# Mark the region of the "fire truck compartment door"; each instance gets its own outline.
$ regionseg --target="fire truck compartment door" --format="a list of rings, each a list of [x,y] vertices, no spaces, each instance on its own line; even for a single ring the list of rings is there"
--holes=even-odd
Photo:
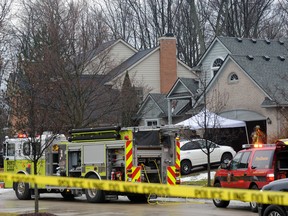
[[[99,163],[104,163],[105,161],[105,148],[104,144],[99,144],[95,145],[84,145],[83,148],[83,156],[84,164]]]

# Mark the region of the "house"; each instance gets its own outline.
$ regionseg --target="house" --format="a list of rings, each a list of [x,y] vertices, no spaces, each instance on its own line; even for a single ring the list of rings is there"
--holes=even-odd
[[[138,88],[139,92],[144,98],[150,93],[156,93],[167,94],[171,88],[178,77],[184,77],[189,78],[196,77],[192,69],[179,60],[176,55],[177,54],[176,39],[172,34],[167,34],[160,38],[159,39],[159,46],[149,49],[145,50],[141,50],[135,53],[128,58],[108,73],[105,81],[106,85],[111,85],[115,87],[119,86],[119,80],[120,82],[120,87],[123,83],[124,79],[126,73],[128,73],[132,82],[134,86]]]
[[[216,37],[213,41],[200,60],[197,65],[199,76],[203,82],[199,81],[199,90],[206,89],[206,100],[207,108],[217,113],[221,116],[231,119],[242,120],[246,122],[247,126],[247,131],[251,134],[255,125],[260,125],[261,129],[267,134],[268,142],[273,142],[276,138],[287,137],[287,126],[288,86],[286,85],[288,77],[288,63],[287,59],[288,51],[288,42],[276,40],[227,37]],[[193,106],[192,110],[204,103],[204,95],[203,93]],[[167,99],[176,92],[177,94],[177,89],[171,89]]]
[[[210,78],[209,83],[206,90],[208,98],[212,99],[216,92],[218,98],[213,100],[215,102],[210,104],[211,109],[220,105],[222,108],[217,111],[221,116],[232,119],[245,120],[248,132],[252,133],[254,126],[259,125],[264,130],[268,138],[268,142],[272,142],[277,138],[287,136],[287,121],[285,116],[287,116],[288,96],[288,86],[286,85],[288,77],[288,63],[287,59],[288,51],[288,42],[276,40],[260,39],[251,39],[223,37],[216,37],[197,66],[201,66],[203,72],[202,76]],[[201,103],[201,99],[197,103]],[[220,65],[220,58],[222,62]]]

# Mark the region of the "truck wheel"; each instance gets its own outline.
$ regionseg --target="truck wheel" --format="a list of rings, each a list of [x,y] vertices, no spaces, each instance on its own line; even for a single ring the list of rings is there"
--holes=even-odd
[[[93,203],[101,203],[105,201],[105,196],[104,191],[97,189],[85,189],[85,193],[87,201]],[[95,179],[99,179],[98,178],[96,175],[91,175],[87,178]]]
[[[232,157],[233,157],[230,153],[224,153],[221,158],[221,163],[228,163],[231,159],[232,161]]]
[[[286,216],[286,214],[284,210],[279,206],[275,205],[269,205],[265,210],[264,212],[264,216]]]
[[[148,199],[147,195],[143,194],[140,194],[136,195],[127,195],[128,198],[131,202],[136,203],[148,203],[149,197]]]
[[[16,197],[20,200],[30,200],[31,198],[31,194],[30,190],[29,185],[30,184],[22,182],[19,182],[15,183],[15,191]]]
[[[62,192],[61,193],[62,197],[66,200],[73,200],[75,198],[74,194],[70,193],[72,192],[68,192],[65,190]]]
[[[221,208],[225,208],[229,205],[230,201],[223,200],[217,199],[213,199],[213,202],[215,206]],[[215,183],[214,187],[221,187],[221,184],[219,183]]]
[[[257,202],[250,202],[250,208],[252,212],[258,212],[258,206]],[[255,190],[259,190],[257,186],[258,185],[254,185],[249,189]]]
[[[181,174],[186,175],[190,173],[192,168],[192,165],[190,161],[186,160],[185,160],[181,162]]]

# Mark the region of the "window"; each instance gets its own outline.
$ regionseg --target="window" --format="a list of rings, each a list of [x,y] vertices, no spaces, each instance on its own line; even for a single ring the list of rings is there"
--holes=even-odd
[[[253,158],[252,165],[252,169],[255,168],[259,169],[263,169],[272,168],[272,164],[273,156],[274,152],[271,150],[264,150],[262,151],[256,151]]]
[[[240,162],[241,157],[243,153],[241,152],[237,154],[236,154],[234,158],[232,160],[230,164],[230,168],[231,170],[235,170],[238,169]]]
[[[221,58],[217,58],[213,63],[212,68],[212,72],[213,74],[211,75],[215,76],[217,73],[219,69],[223,63],[223,60]]]
[[[248,168],[248,162],[250,155],[251,152],[244,152],[239,165],[239,169],[243,169]]]
[[[200,142],[194,141],[190,141],[192,142],[188,142],[181,147],[181,149],[182,151],[191,150],[201,149],[201,147],[199,143]]]
[[[148,126],[159,126],[159,120],[157,119],[148,119],[146,120],[145,121],[145,125]]]
[[[15,154],[15,144],[13,143],[11,144],[7,143],[7,156],[14,156]]]
[[[229,83],[234,83],[238,81],[239,79],[237,74],[233,72],[229,75],[228,80]]]
[[[199,140],[201,147],[201,148],[206,149],[208,147],[213,149],[218,147],[218,145],[211,141],[207,140],[207,147],[206,144],[206,140],[202,139],[204,140]]]
[[[23,144],[23,155],[25,156],[29,156],[30,154],[30,144],[26,142],[24,143]]]

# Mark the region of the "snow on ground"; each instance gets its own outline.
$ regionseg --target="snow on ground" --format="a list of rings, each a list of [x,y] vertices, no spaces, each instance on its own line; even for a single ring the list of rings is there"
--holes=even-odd
[[[5,193],[9,193],[10,192],[14,190],[9,188],[9,189],[0,188],[0,195]]]
[[[199,173],[198,175],[190,176],[185,177],[181,178],[181,182],[185,182],[196,181],[204,180],[208,179],[208,173],[206,172],[204,173]],[[211,179],[213,179],[215,174],[215,171],[211,171],[210,173],[211,175]]]

